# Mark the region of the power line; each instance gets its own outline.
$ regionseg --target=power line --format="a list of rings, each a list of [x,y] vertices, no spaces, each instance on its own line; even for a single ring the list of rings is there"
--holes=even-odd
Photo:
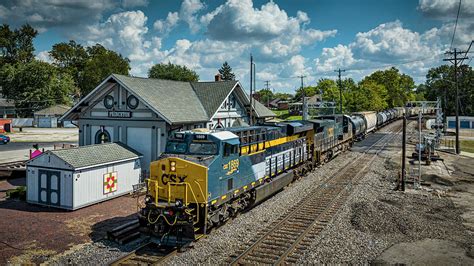
[[[470,49],[471,49],[473,42],[474,44],[474,39],[470,44],[464,55],[465,58],[467,58],[467,54],[470,53]],[[464,60],[464,58],[460,63],[461,66],[462,64]],[[468,64],[469,66],[470,61],[471,63],[472,57]]]
[[[453,43],[455,36],[457,26],[458,22],[458,20],[460,12],[461,4],[461,0],[459,0],[458,10],[457,13],[455,25],[453,34],[451,43],[450,47],[450,51],[452,49]]]

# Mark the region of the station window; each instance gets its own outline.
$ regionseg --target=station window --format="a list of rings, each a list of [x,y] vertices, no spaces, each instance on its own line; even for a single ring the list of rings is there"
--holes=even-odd
[[[100,144],[107,143],[111,141],[110,135],[108,131],[104,130],[103,131],[99,130],[96,134],[95,139],[95,144]]]

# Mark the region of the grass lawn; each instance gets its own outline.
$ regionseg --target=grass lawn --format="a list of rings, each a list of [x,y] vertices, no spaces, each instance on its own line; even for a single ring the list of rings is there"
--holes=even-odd
[[[285,119],[286,120],[301,120],[302,118],[302,116],[290,116]]]
[[[460,140],[461,150],[462,151],[471,152],[469,153],[474,153],[474,140]]]
[[[277,116],[281,116],[283,115],[288,114],[288,110],[272,110]]]

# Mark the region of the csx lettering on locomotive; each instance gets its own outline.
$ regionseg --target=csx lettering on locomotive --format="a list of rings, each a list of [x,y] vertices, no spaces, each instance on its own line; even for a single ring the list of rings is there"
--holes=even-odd
[[[164,174],[161,176],[161,180],[164,185],[166,185],[169,183],[167,182],[178,183],[184,183],[187,177],[186,175],[182,176],[180,176],[173,174]]]

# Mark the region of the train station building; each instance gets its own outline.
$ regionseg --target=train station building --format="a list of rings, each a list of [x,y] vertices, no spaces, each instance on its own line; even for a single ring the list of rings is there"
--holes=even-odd
[[[122,75],[112,74],[61,117],[60,121],[76,121],[79,129],[79,146],[111,142],[120,142],[134,149],[142,154],[142,169],[147,170],[151,161],[156,160],[165,148],[167,136],[172,131],[186,130],[198,128],[216,129],[246,125],[249,123],[250,103],[250,98],[238,81],[186,82],[156,79],[132,77]],[[255,120],[263,120],[275,117],[274,113],[257,101],[253,101],[253,115]]]

